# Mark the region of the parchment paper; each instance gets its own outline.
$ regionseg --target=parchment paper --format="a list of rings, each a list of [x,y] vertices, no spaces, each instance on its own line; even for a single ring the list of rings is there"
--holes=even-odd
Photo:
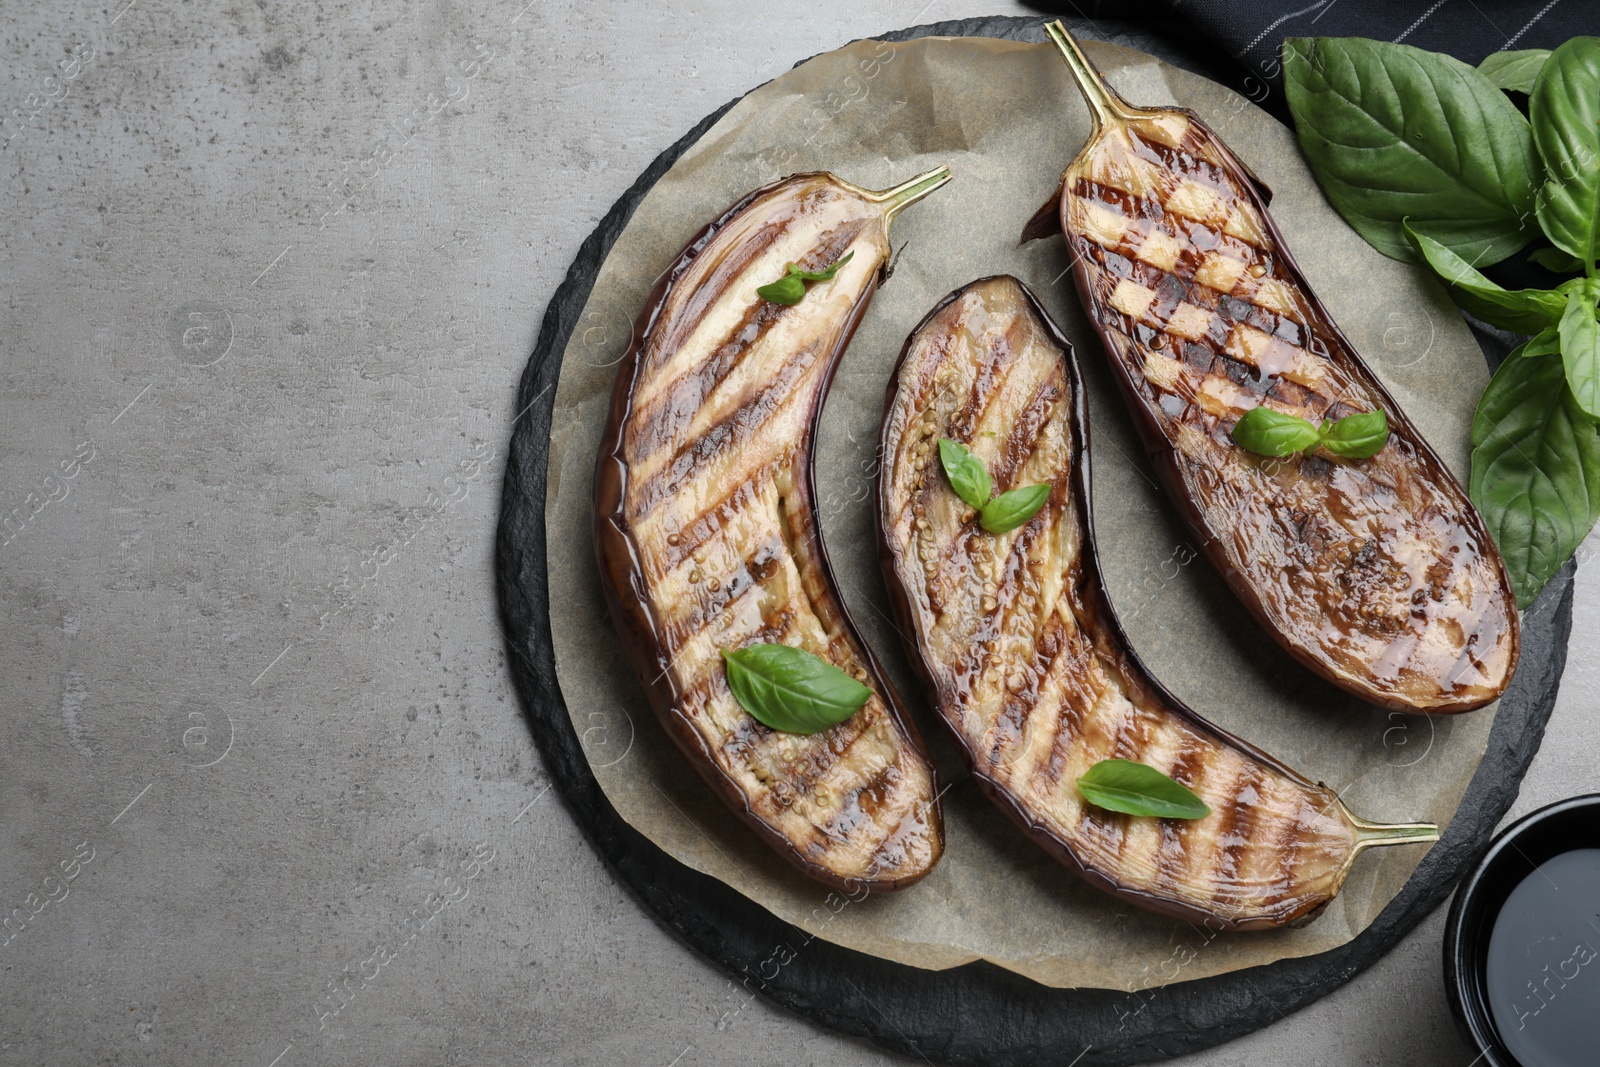
[[[1333,949],[1364,929],[1411,875],[1426,846],[1373,849],[1359,859],[1339,899],[1308,927],[1262,934],[1216,935],[1135,909],[1090,889],[1032,844],[976,792],[912,675],[888,611],[871,528],[874,456],[887,379],[908,332],[942,294],[979,276],[1007,271],[1032,284],[1076,346],[1089,390],[1096,535],[1114,603],[1150,669],[1203,714],[1339,791],[1355,812],[1372,820],[1449,822],[1483,753],[1494,710],[1439,720],[1388,713],[1345,696],[1296,665],[1239,607],[1155,486],[1071,287],[1059,238],[1018,248],[1017,235],[1089,135],[1089,114],[1052,47],[974,38],[927,38],[905,43],[860,42],[812,60],[743,98],[647,195],[609,255],[563,358],[553,427],[547,517],[552,625],[559,684],[598,781],[621,816],[681,862],[724,881],[809,934],[917,967],[940,969],[982,958],[1051,986],[1137,990]],[[658,726],[606,616],[594,558],[590,510],[592,470],[616,365],[653,281],[695,232],[748,190],[788,173],[827,169],[866,187],[883,188],[944,162],[956,180],[896,220],[894,240],[908,245],[845,355],[825,408],[817,451],[823,534],[853,617],[918,716],[945,781],[946,857],[926,880],[901,894],[852,902],[809,881],[781,860],[707,791]],[[1127,49],[1089,43],[1090,56],[1134,104],[1180,103],[1195,109],[1276,192],[1272,210],[1317,292],[1405,410],[1460,477],[1466,472],[1470,415],[1488,374],[1478,348],[1448,299],[1418,271],[1376,254],[1326,206],[1286,128],[1225,88]]]

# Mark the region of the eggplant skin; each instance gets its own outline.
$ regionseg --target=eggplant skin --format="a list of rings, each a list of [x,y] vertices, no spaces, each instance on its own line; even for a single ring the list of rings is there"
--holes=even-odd
[[[1478,709],[1500,697],[1512,678],[1519,653],[1519,619],[1514,595],[1497,549],[1465,492],[1338,328],[1306,282],[1247,170],[1203,123],[1189,111],[1132,108],[1115,98],[1122,117],[1104,123],[1065,173],[1059,195],[1059,219],[1071,252],[1074,283],[1110,358],[1120,390],[1160,477],[1198,534],[1206,554],[1241,600],[1283,647],[1315,673],[1366,701],[1399,711],[1449,713]],[[1231,430],[1245,411],[1260,404],[1319,423],[1382,408],[1390,424],[1388,443],[1370,460],[1342,459],[1323,450],[1279,459],[1250,454],[1231,439]]]
[[[1092,884],[1150,910],[1220,930],[1259,930],[1308,921],[1337,894],[1362,843],[1354,820],[1333,793],[1206,721],[1158,684],[1131,650],[1104,590],[1093,539],[1085,405],[1072,349],[1022,282],[1001,276],[978,280],[947,296],[909,337],[891,384],[880,444],[879,533],[887,584],[914,662],[979,785],[1028,835]],[[1147,763],[1190,788],[1213,809],[1200,820],[1136,819],[1085,803],[1075,787],[1079,776],[1107,757]],[[1052,486],[1045,506],[1025,525],[1004,535],[984,533],[973,510],[951,491],[937,458],[941,436],[963,443],[987,464],[997,493],[1032,483]]]
[[[805,174],[778,181],[747,196],[697,236],[655,288],[620,366],[594,478],[597,557],[609,609],[661,723],[699,775],[780,854],[817,881],[849,891],[899,890],[927,875],[943,853],[943,828],[934,768],[897,696],[849,618],[818,538],[811,470],[816,422],[836,363],[878,284],[890,251],[883,208],[828,174]],[[856,676],[875,692],[852,718],[818,734],[773,732],[742,709],[727,686],[719,650],[757,643],[796,644]],[[854,253],[829,283],[813,284],[800,304],[785,307],[760,299],[755,288],[782,277],[789,261],[814,271]]]

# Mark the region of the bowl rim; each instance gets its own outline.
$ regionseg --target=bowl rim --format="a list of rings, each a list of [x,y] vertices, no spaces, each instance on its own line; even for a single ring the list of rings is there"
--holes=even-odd
[[[1480,1053],[1484,1067],[1522,1067],[1522,1063],[1500,1041],[1489,1005],[1483,1000],[1473,965],[1466,962],[1476,955],[1477,941],[1468,944],[1467,914],[1479,904],[1486,878],[1503,863],[1514,848],[1522,861],[1539,865],[1561,852],[1534,861],[1517,847],[1517,841],[1539,825],[1572,812],[1600,808],[1600,792],[1567,797],[1537,809],[1520,818],[1495,835],[1485,852],[1458,886],[1449,911],[1442,945],[1446,992],[1458,1030],[1474,1052]]]

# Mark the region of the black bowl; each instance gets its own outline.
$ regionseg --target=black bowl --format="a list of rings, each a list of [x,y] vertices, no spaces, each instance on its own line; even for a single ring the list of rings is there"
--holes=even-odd
[[[1449,912],[1443,948],[1446,987],[1459,1032],[1487,1067],[1524,1067],[1507,1049],[1498,1033],[1486,996],[1486,963],[1491,933],[1502,906],[1512,891],[1543,862],[1572,849],[1600,847],[1600,795],[1585,795],[1557,802],[1519,820],[1496,837],[1484,857],[1460,885]]]

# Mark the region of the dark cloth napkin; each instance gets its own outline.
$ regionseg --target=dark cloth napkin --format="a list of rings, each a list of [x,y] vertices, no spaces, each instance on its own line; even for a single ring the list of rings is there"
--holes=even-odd
[[[1204,65],[1216,78],[1287,122],[1281,84],[1280,51],[1283,39],[1290,36],[1358,36],[1398,42],[1448,54],[1474,65],[1492,52],[1509,49],[1552,48],[1575,35],[1600,35],[1600,0],[1036,0],[1028,6],[1062,16],[1139,25],[1157,33]]]

